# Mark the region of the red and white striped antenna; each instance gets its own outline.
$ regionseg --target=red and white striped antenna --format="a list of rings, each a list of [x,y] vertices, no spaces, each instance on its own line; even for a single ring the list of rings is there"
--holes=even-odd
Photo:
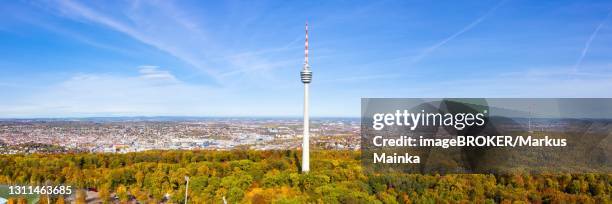
[[[306,21],[305,30],[305,64],[308,65],[308,24]],[[307,68],[307,67],[308,66],[304,67]]]
[[[300,73],[302,81],[302,82],[306,84],[311,82],[312,76],[312,72],[310,69],[309,61],[308,56],[309,52],[308,37],[308,24],[306,21],[305,30],[305,44],[304,57],[305,57],[302,71]]]

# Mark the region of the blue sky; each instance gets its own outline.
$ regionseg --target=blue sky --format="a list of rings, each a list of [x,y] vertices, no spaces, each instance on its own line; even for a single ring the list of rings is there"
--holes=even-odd
[[[300,116],[302,109],[302,85],[298,77],[303,61],[304,22],[308,20],[310,27],[310,62],[314,73],[311,88],[311,110],[313,116],[359,116],[361,97],[612,97],[612,1],[537,1],[517,0],[495,1],[172,1],[13,1],[0,3],[0,114],[1,118],[120,116]]]

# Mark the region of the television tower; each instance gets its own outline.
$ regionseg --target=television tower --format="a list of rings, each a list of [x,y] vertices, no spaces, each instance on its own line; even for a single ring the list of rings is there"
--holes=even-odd
[[[304,97],[303,128],[302,161],[302,172],[309,172],[309,85],[312,78],[312,74],[308,60],[308,26],[306,22],[305,29],[305,57],[303,69],[300,73],[301,77],[301,80],[304,84]]]

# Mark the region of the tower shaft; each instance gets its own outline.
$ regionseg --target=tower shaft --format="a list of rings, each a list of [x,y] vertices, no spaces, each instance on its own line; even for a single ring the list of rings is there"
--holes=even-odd
[[[309,170],[309,84],[305,82],[304,87],[304,113],[303,126],[304,130],[303,130],[302,161],[302,171],[304,172],[308,172]]]

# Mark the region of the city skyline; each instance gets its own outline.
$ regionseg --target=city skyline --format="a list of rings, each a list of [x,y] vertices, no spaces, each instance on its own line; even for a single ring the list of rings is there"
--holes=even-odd
[[[381,2],[336,2],[316,3],[252,2],[247,5],[234,2],[208,3],[193,1],[169,2],[140,1],[125,2],[113,6],[98,2],[56,1],[0,3],[0,98],[0,118],[50,118],[73,117],[152,116],[299,117],[302,111],[302,84],[296,80],[303,61],[303,22],[308,21],[313,34],[310,42],[312,66],[317,68],[316,83],[311,86],[311,116],[316,117],[359,117],[361,97],[373,97],[612,97],[611,53],[608,45],[612,40],[611,15],[612,3],[604,1],[568,1],[546,2],[514,1],[456,2],[447,3],[387,1]]]

